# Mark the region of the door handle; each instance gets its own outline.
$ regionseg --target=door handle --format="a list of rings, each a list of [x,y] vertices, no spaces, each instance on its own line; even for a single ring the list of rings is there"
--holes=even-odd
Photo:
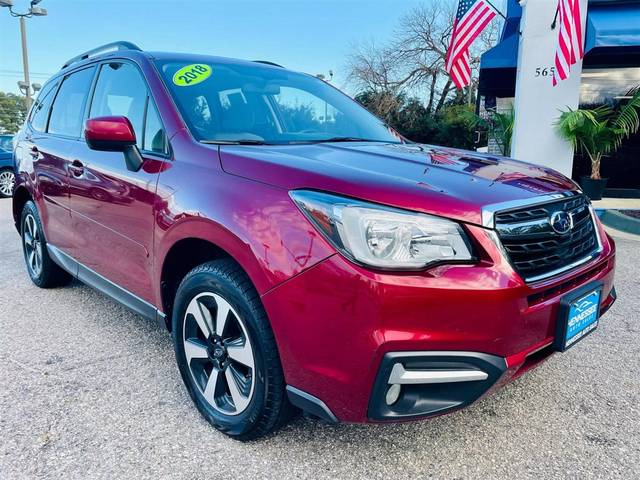
[[[69,166],[69,170],[73,176],[77,177],[81,177],[84,173],[84,165],[78,160],[74,160]]]

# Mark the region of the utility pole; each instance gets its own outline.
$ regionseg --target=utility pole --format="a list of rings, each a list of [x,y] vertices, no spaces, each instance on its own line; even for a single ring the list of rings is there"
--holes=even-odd
[[[25,18],[29,18],[33,16],[47,16],[47,10],[37,6],[42,0],[31,0],[28,11],[23,13],[18,13],[13,10],[13,0],[0,0],[0,7],[7,7],[12,17],[18,17],[20,22],[21,44],[22,48],[23,66],[24,80],[18,82],[19,89],[25,96],[25,101],[27,110],[31,107],[32,99],[32,94],[38,91],[40,87],[39,84],[31,84],[30,81],[28,61],[28,53],[26,35],[26,25]]]
[[[334,75],[333,70],[329,70],[329,79],[323,74],[321,73],[316,75],[316,77],[325,82],[330,83],[332,80]],[[326,132],[327,126],[328,106],[328,102],[325,101],[325,106],[324,119],[323,121],[325,130]]]
[[[32,100],[30,84],[28,61],[28,55],[26,35],[26,24],[24,16],[20,16],[19,20],[20,24],[21,39],[22,51],[23,63],[24,81],[27,87],[26,90],[26,103],[27,111],[31,106]]]

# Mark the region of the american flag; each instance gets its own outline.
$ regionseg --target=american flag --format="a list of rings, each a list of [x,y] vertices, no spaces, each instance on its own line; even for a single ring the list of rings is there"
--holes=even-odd
[[[469,85],[471,81],[471,74],[469,48],[472,43],[480,34],[497,13],[493,6],[485,0],[459,0],[457,12],[453,27],[449,48],[447,53],[445,69],[449,74],[456,87],[460,89]]]
[[[580,8],[580,0],[559,0],[557,10],[559,24],[558,41],[555,57],[555,66],[553,78],[553,86],[557,85],[559,81],[569,78],[571,66],[577,62],[577,58],[582,59],[584,56],[584,41],[582,31]]]
[[[459,161],[459,157],[456,157],[450,153],[433,149],[428,153],[432,164],[443,165],[461,165],[461,162]]]

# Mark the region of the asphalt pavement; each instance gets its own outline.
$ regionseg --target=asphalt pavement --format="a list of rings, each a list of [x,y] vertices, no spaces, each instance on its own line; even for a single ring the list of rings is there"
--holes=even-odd
[[[328,425],[301,416],[269,438],[245,444],[230,439],[210,427],[199,415],[184,389],[176,367],[170,335],[158,325],[136,316],[106,297],[77,282],[61,289],[41,290],[32,285],[24,267],[19,238],[12,224],[9,200],[0,200],[0,479],[127,478],[227,479],[238,478],[314,479],[435,478],[457,479],[476,478],[640,478],[640,240],[628,235],[617,238],[618,254],[617,289],[620,299],[602,321],[597,331],[565,354],[556,355],[540,367],[464,411],[427,421],[394,425]]]

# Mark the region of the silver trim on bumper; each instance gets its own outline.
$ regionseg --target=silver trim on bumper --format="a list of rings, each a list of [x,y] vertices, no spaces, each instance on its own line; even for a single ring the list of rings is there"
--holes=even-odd
[[[581,194],[577,191],[567,191],[557,193],[538,196],[526,199],[522,199],[490,204],[483,207],[481,212],[482,216],[482,223],[484,227],[493,229],[495,226],[494,217],[496,212],[507,210],[517,209],[517,208],[553,202],[563,198],[567,198]]]
[[[479,370],[406,370],[402,364],[396,363],[393,367],[388,380],[388,384],[435,384],[442,383],[465,382],[486,380],[489,376],[486,372]]]

